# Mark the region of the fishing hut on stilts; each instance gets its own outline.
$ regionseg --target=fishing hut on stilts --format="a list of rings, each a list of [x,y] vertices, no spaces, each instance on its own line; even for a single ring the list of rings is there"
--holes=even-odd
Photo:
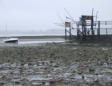
[[[65,21],[65,39],[68,40],[72,40],[85,41],[100,42],[104,41],[108,41],[108,42],[112,41],[112,21],[97,21],[97,18],[95,21],[95,17],[92,12],[92,15],[82,15],[79,19],[79,21],[71,21],[71,22],[69,21]]]

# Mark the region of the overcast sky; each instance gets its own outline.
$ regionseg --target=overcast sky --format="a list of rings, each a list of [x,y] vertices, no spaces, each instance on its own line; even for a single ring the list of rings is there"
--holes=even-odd
[[[2,32],[3,34],[6,30],[9,32],[13,32],[18,33],[24,32],[35,33],[36,31],[52,29],[52,30],[57,29],[64,29],[64,28],[56,26],[54,23],[58,23],[63,22],[61,21],[65,19],[65,16],[68,16],[64,9],[65,8],[66,8],[71,16],[74,17],[75,20],[79,20],[77,19],[83,14],[91,14],[91,11],[93,7],[95,16],[97,11],[98,11],[98,19],[101,20],[112,20],[112,10],[111,12],[112,6],[112,0],[0,0],[0,33]],[[60,15],[61,17],[61,18],[59,17]],[[7,29],[5,28],[7,27]]]

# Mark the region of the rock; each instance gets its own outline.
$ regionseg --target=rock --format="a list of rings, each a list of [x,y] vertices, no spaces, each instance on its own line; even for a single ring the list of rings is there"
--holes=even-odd
[[[50,82],[45,82],[45,86],[50,86]]]

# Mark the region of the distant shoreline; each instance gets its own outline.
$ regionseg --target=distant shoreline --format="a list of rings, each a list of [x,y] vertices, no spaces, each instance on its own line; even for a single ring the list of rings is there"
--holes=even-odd
[[[41,36],[8,36],[11,37],[23,39],[30,39],[28,38],[37,39],[50,38],[64,38],[66,37],[62,35],[56,36],[58,35],[53,35],[47,36],[49,35],[45,35]],[[0,37],[1,38],[8,38],[4,36],[5,37]]]
[[[59,42],[64,42],[65,40],[64,36],[11,36],[12,39],[13,38],[18,38],[19,42],[18,40],[18,44],[7,44],[2,41],[5,39],[10,38],[10,37],[0,37],[0,46],[21,46],[22,44],[22,46],[26,45],[31,46],[36,46],[37,45],[38,47],[39,43],[46,43]]]

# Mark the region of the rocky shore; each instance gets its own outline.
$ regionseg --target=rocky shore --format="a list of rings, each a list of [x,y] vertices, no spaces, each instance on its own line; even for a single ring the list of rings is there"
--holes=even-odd
[[[112,86],[112,47],[94,46],[82,46],[70,44],[52,43],[46,43],[48,44],[43,44],[39,46],[1,46],[0,49],[0,86],[49,86],[47,85],[52,86]]]

